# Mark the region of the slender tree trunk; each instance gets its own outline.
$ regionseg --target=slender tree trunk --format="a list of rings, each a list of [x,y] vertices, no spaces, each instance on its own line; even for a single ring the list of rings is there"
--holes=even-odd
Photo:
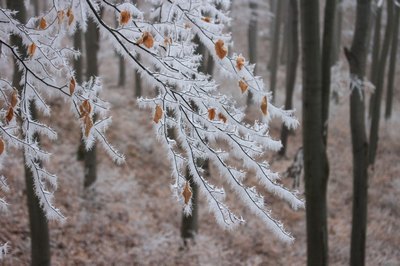
[[[125,85],[126,76],[125,71],[125,61],[123,56],[119,55],[119,73],[118,86],[122,87],[123,86]]]
[[[281,65],[285,65],[286,63],[287,58],[287,54],[288,48],[287,47],[289,44],[289,31],[288,27],[289,19],[291,18],[284,18],[287,16],[285,16],[288,12],[289,5],[289,1],[287,0],[280,0],[283,1],[282,5],[282,15],[283,19],[282,21],[283,23],[282,28],[283,26],[282,42],[280,55],[280,59],[279,61]]]
[[[332,66],[338,62],[341,49],[341,41],[342,25],[343,15],[342,0],[336,0],[338,1],[336,7],[335,16],[334,37],[332,41],[333,41],[333,47],[331,50],[331,64]]]
[[[353,202],[352,221],[351,244],[351,252],[350,265],[354,266],[365,265],[365,246],[367,219],[367,199],[368,177],[368,143],[366,135],[364,93],[363,89],[352,89],[350,99],[350,123],[352,140],[353,162]],[[357,0],[357,9],[355,29],[352,45],[350,51],[345,48],[345,54],[348,60],[350,67],[350,73],[352,77],[363,80],[366,72],[366,61],[368,53],[368,44],[369,26],[371,14],[371,0]]]
[[[334,32],[336,4],[337,0],[326,0],[324,19],[324,23],[322,51],[322,118],[322,129],[323,141],[326,148],[327,144],[328,132],[329,110],[330,99],[331,69],[331,63],[332,47],[334,39]]]
[[[308,265],[327,265],[328,261],[327,207],[326,197],[327,183],[327,178],[326,153],[321,132],[322,126],[322,118],[321,120],[322,107],[321,103],[322,97],[321,90],[322,92],[321,60],[319,18],[319,0],[301,0],[301,27],[302,39],[303,91],[303,134],[304,164],[306,207],[307,241],[307,259]]]
[[[385,118],[388,119],[391,117],[394,86],[395,75],[396,71],[396,61],[397,57],[398,39],[399,26],[400,8],[396,4],[395,9],[395,15],[393,33],[391,46],[391,50],[389,68],[388,81],[387,88],[386,101]]]
[[[31,242],[31,266],[45,266],[50,265],[51,258],[49,240],[49,232],[47,219],[43,210],[40,206],[39,200],[36,195],[34,189],[34,178],[29,168],[25,167],[25,178],[29,218]],[[8,9],[20,11],[16,15],[16,17],[20,22],[25,23],[26,19],[26,12],[23,0],[8,0],[7,5]],[[13,86],[17,88],[20,94],[22,92],[22,88],[20,84],[21,78],[23,73],[19,70],[15,62],[14,64]],[[25,55],[25,49],[20,38],[16,36],[11,36],[11,44],[17,47],[21,55]],[[31,105],[30,111],[34,120],[38,119],[34,105]],[[38,135],[35,139],[39,142]]]
[[[256,1],[252,0],[249,3],[250,10],[251,14],[249,23],[248,36],[249,57],[249,61],[252,65],[257,63],[257,36],[258,32],[257,27],[258,26],[257,19],[257,9],[258,5]],[[252,93],[248,92],[247,102],[247,106],[251,106],[250,105],[252,101]],[[254,69],[254,73],[256,73],[256,69]]]
[[[137,97],[141,97],[142,95],[142,86],[141,82],[140,75],[136,70],[134,74],[135,80],[135,96]]]
[[[280,0],[276,3],[275,17],[274,22],[274,32],[273,36],[271,52],[270,67],[271,72],[270,81],[270,92],[271,90],[273,96],[272,100],[274,100],[275,96],[275,91],[277,75],[278,63],[279,54],[280,36],[281,21],[282,15],[282,8],[283,2]]]
[[[87,75],[87,77],[92,77],[98,75],[98,68],[97,55],[99,48],[99,32],[97,26],[93,20],[89,18],[88,23],[88,27],[87,31],[85,35],[86,41]],[[90,186],[96,181],[97,177],[96,147],[95,143],[91,150],[85,151],[84,162],[84,186],[85,188]]]
[[[387,1],[387,22],[384,39],[380,55],[378,73],[375,91],[374,102],[373,101],[370,133],[369,165],[373,165],[375,161],[376,153],[378,144],[379,134],[379,124],[380,118],[381,100],[382,96],[387,58],[390,46],[393,23],[393,1]]]
[[[288,33],[287,56],[287,64],[286,68],[287,72],[286,79],[286,92],[285,109],[287,110],[292,109],[292,101],[296,78],[297,68],[299,53],[299,49],[298,44],[299,40],[298,33],[298,7],[297,0],[289,0],[288,11],[288,16],[287,29]],[[285,155],[287,147],[287,142],[289,130],[285,125],[282,125],[281,136],[282,147],[279,153],[281,156]]]
[[[372,54],[372,58],[370,74],[370,82],[376,86],[379,66],[380,44],[381,46],[381,31],[382,11],[382,7],[378,7],[376,11],[375,16],[374,23],[375,21],[374,30],[373,47]],[[375,94],[372,94],[370,98],[369,107],[369,117],[371,118],[373,109],[374,99]]]

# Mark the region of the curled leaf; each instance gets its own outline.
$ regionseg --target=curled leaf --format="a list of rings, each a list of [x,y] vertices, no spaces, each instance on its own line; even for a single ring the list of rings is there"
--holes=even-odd
[[[220,39],[215,43],[215,49],[217,56],[221,59],[222,59],[227,55],[228,51],[227,47],[224,45],[224,41]]]
[[[17,106],[18,100],[18,95],[16,91],[14,91],[11,96],[11,107],[14,108],[15,108],[16,104]]]
[[[210,23],[211,22],[211,18],[209,17],[204,17],[201,19],[205,22]]]
[[[242,69],[245,63],[245,58],[242,56],[238,56],[236,60],[236,66],[239,71]]]
[[[242,93],[245,93],[247,91],[248,87],[247,83],[246,83],[243,79],[239,81],[239,86],[240,88]]]
[[[214,108],[210,108],[209,110],[208,108],[208,116],[209,120],[214,120],[216,115],[216,112]]]
[[[90,105],[89,99],[88,101],[87,99],[83,101],[79,108],[80,109],[81,117],[84,117],[90,114],[92,110],[91,103]]]
[[[145,33],[144,31],[140,39],[138,40],[137,44],[143,44],[148,48],[149,48],[153,47],[154,43],[154,39],[151,33],[146,31]]]
[[[157,123],[161,120],[163,113],[163,111],[161,107],[159,107],[161,106],[157,104],[155,110],[155,112],[153,120],[156,124]]]
[[[36,44],[34,43],[30,43],[32,44],[28,45],[28,54],[31,58],[33,56],[36,50]]]
[[[8,110],[5,119],[6,117],[6,121],[8,124],[11,120],[12,122],[12,120],[14,116],[14,108],[10,106]]]
[[[131,17],[131,13],[127,10],[122,10],[124,11],[121,11],[120,15],[119,24],[121,25],[125,25],[130,21]]]
[[[267,115],[268,114],[268,110],[267,109],[268,105],[267,96],[264,96],[261,103],[261,110],[264,115]]]
[[[71,8],[70,7],[67,11],[68,23],[68,25],[71,25],[73,23],[74,19],[74,17],[73,12]]]
[[[57,12],[58,25],[59,24],[61,24],[64,18],[65,13],[64,10],[61,10]]]
[[[227,121],[227,120],[226,116],[221,113],[218,114],[218,119],[224,122],[225,124]]]
[[[5,145],[4,141],[0,138],[0,155],[2,155],[5,149]]]
[[[90,133],[90,131],[93,126],[93,121],[91,117],[89,116],[91,115],[87,115],[84,117],[85,131],[85,137],[88,137]]]
[[[39,24],[39,28],[43,30],[46,29],[47,25],[47,22],[43,16],[40,20]]]
[[[72,96],[75,90],[76,85],[76,81],[74,77],[72,77],[70,81],[69,86],[70,95]]]
[[[187,180],[184,188],[184,189],[182,193],[182,195],[184,198],[185,205],[186,204],[188,204],[192,196],[192,191],[190,185],[188,181]]]

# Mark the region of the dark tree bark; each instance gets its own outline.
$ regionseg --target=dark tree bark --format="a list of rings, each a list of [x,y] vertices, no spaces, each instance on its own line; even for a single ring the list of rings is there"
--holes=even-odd
[[[382,11],[382,7],[378,7],[376,11],[375,10],[374,29],[373,47],[372,54],[372,58],[370,74],[370,82],[376,86],[377,83],[378,69],[380,51],[381,39],[381,31]],[[369,107],[369,116],[371,119],[374,100],[374,95],[376,94],[372,94],[370,98]]]
[[[272,93],[273,97],[271,100],[273,101],[275,97],[275,91],[277,75],[278,63],[279,55],[280,33],[281,24],[282,12],[282,8],[283,2],[280,0],[278,0],[276,4],[275,14],[274,25],[274,32],[273,36],[271,49],[270,68],[271,75],[270,76],[270,90]]]
[[[49,232],[47,219],[43,210],[40,206],[39,200],[34,191],[34,178],[29,168],[25,167],[25,178],[29,218],[31,242],[31,266],[45,266],[50,265],[51,260],[49,238]],[[16,18],[22,23],[25,23],[26,19],[26,12],[23,0],[8,0],[7,5],[8,9],[20,11],[16,14]],[[21,95],[22,88],[20,84],[22,73],[14,62],[13,86],[16,87]],[[20,54],[25,55],[25,49],[20,38],[16,36],[11,36],[11,44],[17,47]],[[38,119],[34,105],[31,105],[30,110],[33,120]],[[39,142],[38,135],[35,139]]]
[[[297,0],[289,0],[288,11],[287,32],[288,30],[287,59],[287,64],[286,68],[287,72],[286,79],[286,90],[285,109],[289,110],[293,108],[292,103],[293,94],[295,85],[297,69],[299,53],[299,49],[298,45],[299,41],[298,32],[298,7]],[[282,147],[279,153],[282,157],[285,155],[287,147],[287,141],[289,133],[289,129],[284,125],[282,125],[281,136]]]
[[[393,33],[391,46],[391,50],[389,68],[388,81],[387,88],[386,101],[385,118],[388,119],[391,117],[394,86],[395,75],[396,71],[396,61],[397,57],[398,41],[399,23],[400,11],[400,7],[396,6],[395,7],[395,13]]]
[[[283,19],[282,21],[283,23],[282,28],[283,26],[282,42],[280,55],[280,59],[279,61],[281,65],[286,65],[288,47],[287,47],[289,44],[289,30],[288,25],[290,18],[289,18],[285,16],[288,12],[289,5],[289,1],[287,0],[280,0],[283,1],[282,5],[282,15]]]
[[[141,97],[142,95],[142,87],[140,75],[136,70],[134,74],[135,80],[135,96],[137,97]]]
[[[322,45],[322,118],[322,130],[323,140],[325,147],[327,146],[328,130],[329,108],[330,103],[330,99],[331,69],[331,59],[333,47],[334,36],[334,32],[336,4],[337,0],[326,0],[324,19],[324,25]]]
[[[99,48],[99,32],[97,26],[93,20],[89,18],[88,23],[88,27],[87,31],[85,35],[86,41],[86,47],[87,69],[86,77],[92,77],[98,75],[98,66],[97,55]],[[90,186],[95,182],[97,178],[96,146],[95,143],[91,150],[85,151],[84,160],[84,187],[86,188]]]
[[[326,200],[327,180],[327,176],[326,153],[321,132],[322,126],[322,104],[321,106],[322,94],[321,56],[320,43],[319,12],[319,0],[301,0],[301,28],[303,83],[303,134],[304,164],[306,207],[307,243],[307,259],[308,265],[327,265],[328,261],[327,207]]]
[[[333,47],[331,50],[331,65],[335,64],[339,61],[339,57],[341,49],[341,45],[342,25],[343,17],[342,0],[336,0],[338,1],[336,6],[335,17],[334,35],[333,42]]]
[[[184,242],[185,247],[188,243],[188,240],[194,240],[198,231],[198,187],[193,180],[193,178],[190,174],[188,168],[186,171],[186,179],[189,183],[192,191],[192,213],[189,217],[184,214],[182,215],[181,236]]]
[[[120,86],[121,87],[125,85],[126,76],[125,67],[125,61],[123,56],[119,55],[119,73],[118,86]]]
[[[249,23],[248,36],[249,57],[249,61],[252,65],[253,64],[257,63],[257,36],[258,32],[257,27],[258,26],[257,19],[257,6],[258,6],[257,2],[256,2],[252,0],[249,2],[249,6],[251,14]],[[247,106],[251,106],[250,105],[252,101],[252,93],[248,92],[247,102]],[[256,73],[256,67],[253,72]]]
[[[376,86],[374,94],[372,109],[371,125],[370,132],[370,139],[369,160],[369,164],[373,165],[375,161],[377,148],[378,144],[379,134],[380,111],[381,107],[381,100],[383,92],[384,79],[387,59],[391,41],[391,37],[393,24],[393,1],[387,1],[387,23],[385,31],[384,39],[380,55],[379,62],[378,74],[376,82]]]
[[[366,135],[364,94],[364,90],[352,89],[350,99],[350,122],[352,141],[353,163],[353,199],[351,245],[351,254],[350,265],[356,266],[365,264],[365,245],[367,218],[367,199],[368,177],[368,143]],[[368,52],[368,36],[371,13],[371,0],[357,0],[357,10],[354,35],[352,45],[350,50],[345,49],[345,54],[349,63],[351,76],[363,80],[366,72],[366,60]]]

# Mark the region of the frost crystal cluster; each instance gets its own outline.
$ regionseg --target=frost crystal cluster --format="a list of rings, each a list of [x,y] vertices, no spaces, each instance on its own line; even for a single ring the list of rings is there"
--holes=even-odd
[[[57,186],[57,177],[50,173],[38,162],[48,160],[50,155],[37,144],[36,133],[54,139],[58,136],[49,126],[33,119],[30,107],[34,104],[41,114],[50,116],[50,109],[46,101],[52,97],[62,97],[70,106],[82,128],[82,135],[88,150],[96,140],[101,143],[113,160],[121,164],[125,159],[106,141],[105,130],[110,126],[111,118],[107,116],[109,105],[98,96],[102,86],[99,79],[93,78],[81,84],[76,83],[70,62],[73,57],[79,56],[79,52],[66,45],[65,39],[71,36],[77,26],[86,31],[86,21],[90,18],[97,24],[102,38],[110,43],[140,74],[142,78],[158,90],[156,98],[140,98],[139,104],[154,111],[154,129],[167,154],[172,167],[173,189],[184,209],[190,213],[191,204],[190,193],[185,177],[185,170],[189,168],[190,173],[220,225],[229,229],[243,222],[242,218],[232,213],[224,202],[225,190],[211,184],[198,165],[199,160],[208,160],[219,172],[220,177],[243,204],[264,221],[265,225],[281,240],[290,242],[294,239],[271,214],[264,204],[264,198],[253,188],[243,184],[247,171],[253,172],[260,184],[272,193],[288,202],[295,209],[305,206],[303,202],[278,182],[279,176],[270,170],[268,163],[258,159],[268,150],[276,151],[280,149],[282,143],[269,137],[268,124],[271,118],[278,117],[291,129],[299,124],[291,112],[277,108],[268,101],[271,97],[260,78],[253,75],[253,66],[248,64],[243,56],[229,52],[232,37],[223,30],[231,22],[227,12],[231,1],[225,0],[157,0],[149,1],[153,8],[145,14],[131,3],[116,4],[110,1],[75,1],[55,0],[47,12],[22,24],[15,19],[15,11],[0,8],[0,35],[2,63],[14,59],[22,75],[20,91],[16,91],[11,82],[0,75],[2,106],[0,124],[0,147],[2,160],[11,146],[24,150],[26,166],[33,172],[36,193],[48,219],[64,220],[64,216],[53,204],[53,193]],[[219,72],[229,80],[234,80],[244,97],[250,92],[263,117],[263,122],[256,121],[252,126],[242,123],[244,114],[231,97],[221,94],[212,77],[198,71],[202,58],[196,52],[195,35],[211,54]],[[25,49],[24,54],[13,46],[10,35],[18,35],[22,40]],[[0,177],[1,189],[8,190],[6,178]],[[0,210],[7,210],[7,203],[1,198]],[[52,114],[53,119],[57,119],[57,114]],[[94,114],[98,118],[93,122]],[[104,15],[100,17],[100,9]]]

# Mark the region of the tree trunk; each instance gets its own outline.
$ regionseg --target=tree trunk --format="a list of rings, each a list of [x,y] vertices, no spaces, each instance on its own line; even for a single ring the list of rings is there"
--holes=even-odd
[[[278,62],[279,54],[280,34],[280,30],[282,14],[282,6],[283,4],[281,0],[279,0],[276,4],[275,16],[274,23],[274,32],[273,36],[271,52],[270,67],[270,73],[271,71],[270,80],[270,91],[272,92],[272,96],[273,96],[271,100],[273,101],[275,97],[275,89],[277,76]]]
[[[287,72],[286,79],[286,92],[285,109],[288,110],[292,109],[292,101],[296,78],[297,67],[299,54],[299,49],[298,44],[299,40],[298,33],[298,9],[297,0],[289,0],[288,11],[288,16],[287,29],[288,33],[287,56],[287,64],[286,68]],[[289,132],[288,128],[284,125],[282,125],[281,136],[282,147],[279,153],[282,157],[285,155],[287,147],[287,141]]]
[[[86,72],[87,77],[98,76],[98,68],[97,55],[99,48],[99,32],[97,26],[94,21],[90,18],[88,21],[88,27],[87,31],[85,35],[86,41],[87,74]],[[85,151],[84,160],[84,187],[86,188],[90,186],[95,182],[97,177],[97,173],[96,152],[96,145],[94,144],[91,150]]]
[[[376,11],[375,17],[374,36],[373,43],[372,58],[370,74],[370,82],[376,86],[377,82],[379,58],[381,41],[381,29],[382,11],[382,7],[378,7]],[[369,116],[371,119],[375,93],[374,95],[373,93],[370,98],[369,107]]]
[[[47,219],[43,210],[40,206],[39,200],[35,194],[33,176],[29,168],[25,167],[25,178],[29,218],[31,242],[31,266],[45,266],[50,265],[51,257],[50,253],[49,234]],[[7,5],[8,9],[20,11],[16,15],[16,17],[20,22],[25,23],[26,19],[26,12],[23,0],[8,0]],[[15,62],[14,64],[13,86],[17,88],[20,94],[22,90],[20,84],[22,73],[18,68]],[[20,38],[16,36],[11,36],[11,44],[17,47],[21,55],[25,55],[25,49]],[[31,107],[32,119],[37,120],[37,115],[33,104]],[[36,136],[37,141],[39,142],[38,136]]]
[[[186,171],[186,179],[189,183],[192,190],[192,213],[189,217],[184,214],[182,215],[181,236],[184,242],[185,247],[188,243],[188,240],[194,240],[196,235],[198,231],[198,187],[193,180],[193,178],[190,174],[188,168]]]
[[[322,118],[321,116],[323,141],[326,148],[327,144],[328,132],[329,110],[330,99],[331,71],[331,63],[332,47],[334,39],[334,31],[336,7],[336,0],[326,0],[324,19],[324,25],[322,45]]]
[[[350,97],[350,122],[352,141],[353,163],[353,200],[352,221],[351,244],[351,252],[350,265],[356,266],[365,264],[365,245],[367,218],[367,199],[368,177],[368,144],[366,135],[364,93],[363,89],[352,89]],[[350,67],[350,73],[352,77],[363,80],[366,72],[366,61],[368,50],[369,23],[371,15],[371,0],[357,0],[357,6],[356,21],[354,35],[351,50],[345,49],[345,54],[348,60]]]
[[[373,165],[375,161],[377,148],[378,144],[379,134],[379,123],[380,119],[381,99],[382,98],[384,81],[386,65],[387,58],[390,46],[391,38],[393,23],[393,1],[387,1],[387,22],[384,39],[380,56],[377,80],[374,95],[374,100],[372,108],[372,112],[370,134],[369,164]]]
[[[125,71],[125,61],[123,56],[119,55],[119,73],[118,86],[121,87],[125,85],[126,76]]]
[[[281,65],[286,65],[288,47],[287,47],[289,44],[289,32],[288,25],[290,18],[284,15],[288,14],[289,2],[288,0],[280,0],[283,1],[282,5],[282,11],[283,23],[282,28],[283,26],[282,43],[281,48],[280,57],[279,61]]]
[[[322,97],[322,90],[320,38],[319,19],[319,0],[301,0],[301,30],[302,36],[301,41],[302,45],[303,87],[303,134],[304,164],[306,207],[307,241],[307,257],[308,265],[327,265],[328,261],[327,207],[326,200],[327,180],[326,152],[321,132],[322,126],[322,121],[321,117],[322,109],[321,103]]]
[[[387,88],[386,101],[385,118],[388,119],[391,117],[394,86],[395,75],[396,71],[396,62],[397,56],[398,40],[400,7],[399,8],[396,4],[395,9],[395,15],[393,33],[391,47],[391,51],[389,67],[388,81]]]
[[[258,32],[257,27],[258,26],[257,19],[257,2],[253,0],[249,1],[249,6],[251,14],[249,23],[248,36],[249,57],[249,61],[252,65],[257,63],[257,36]],[[251,106],[250,105],[252,101],[252,93],[248,92],[247,102],[247,106]],[[256,67],[254,70],[254,75],[256,72]]]
[[[342,1],[343,0],[338,0],[338,2],[336,6],[335,17],[334,37],[333,40],[333,47],[331,50],[331,64],[332,66],[338,62],[339,60],[341,48],[341,37],[343,16]]]

